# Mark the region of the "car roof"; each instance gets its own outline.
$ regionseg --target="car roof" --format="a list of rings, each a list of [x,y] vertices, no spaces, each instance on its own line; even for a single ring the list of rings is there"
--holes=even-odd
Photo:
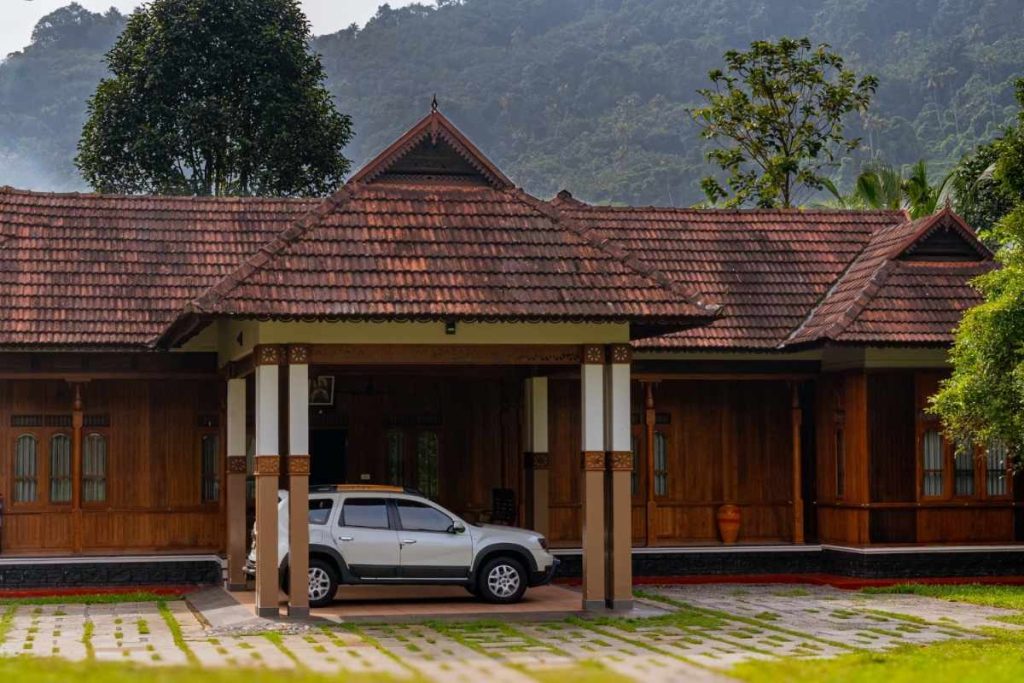
[[[422,493],[413,488],[390,485],[362,484],[338,484],[336,485],[318,485],[310,488],[310,494],[339,493],[361,493],[365,492],[376,493],[390,493],[414,495],[422,497]]]

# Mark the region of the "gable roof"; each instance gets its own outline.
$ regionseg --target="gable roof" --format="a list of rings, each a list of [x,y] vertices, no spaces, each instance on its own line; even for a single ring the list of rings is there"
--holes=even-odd
[[[992,254],[976,237],[971,229],[948,207],[931,216],[886,227],[874,234],[864,249],[800,326],[784,341],[783,346],[792,346],[814,342],[862,342],[947,343],[962,312],[979,301],[979,295],[969,284],[971,279],[993,268]],[[906,259],[917,247],[941,229],[957,235],[965,247],[976,254],[974,261]]]
[[[400,181],[419,180],[441,176],[450,182],[456,178],[470,182],[476,180],[485,183],[498,190],[511,189],[514,185],[473,143],[433,106],[430,113],[414,125],[397,140],[381,152],[352,176],[350,183],[364,184],[393,179]],[[431,159],[422,158],[434,151]],[[416,163],[411,163],[413,156],[417,156]]]
[[[0,319],[0,348],[148,348],[182,339],[216,316],[300,319],[590,320],[631,322],[640,349],[781,350],[823,343],[946,344],[963,310],[981,299],[968,281],[995,266],[990,253],[951,210],[921,221],[908,221],[900,211],[723,211],[648,207],[630,208],[589,206],[564,193],[546,203],[518,189],[436,109],[354,176],[340,191],[326,199],[196,198],[35,193],[0,188],[0,298],[9,303]]]
[[[708,325],[641,341],[635,345],[643,348],[756,350],[776,348],[792,333],[878,230],[904,221],[902,212],[881,211],[720,210],[643,207],[631,208],[592,206],[573,199],[564,192],[554,202],[562,212],[589,226],[613,244],[704,298],[724,305],[721,316]]]

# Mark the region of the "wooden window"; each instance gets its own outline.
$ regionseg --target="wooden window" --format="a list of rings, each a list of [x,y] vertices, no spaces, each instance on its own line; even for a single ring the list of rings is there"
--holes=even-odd
[[[417,479],[417,486],[420,492],[429,499],[436,500],[438,493],[438,470],[439,442],[437,433],[433,431],[423,431],[418,435],[416,453]]]
[[[928,429],[923,433],[921,441],[922,455],[922,496],[927,497],[938,497],[944,495],[944,455],[943,440],[939,431],[935,429]]]
[[[986,494],[991,497],[1005,496],[1009,494],[1008,481],[1008,463],[1006,444],[1001,441],[993,439],[989,443],[986,450]]]
[[[220,458],[219,435],[212,433],[202,434],[200,443],[201,459],[201,494],[203,503],[214,503],[220,500]]]
[[[70,503],[72,498],[72,483],[71,440],[67,434],[56,433],[50,439],[49,480],[50,484],[49,493],[49,503]]]
[[[387,482],[393,485],[400,486],[404,484],[405,435],[401,429],[394,428],[387,431],[386,436],[386,446]]]
[[[23,434],[17,438],[15,450],[13,502],[35,502],[38,498],[38,440],[33,434]]]
[[[845,495],[846,469],[845,430],[840,426],[835,428],[835,475],[836,497],[842,499]]]
[[[969,439],[958,442],[953,461],[954,477],[954,496],[973,496],[975,492],[975,464],[973,443]]]
[[[87,503],[96,503],[105,502],[107,498],[108,451],[106,438],[102,433],[92,432],[85,437],[83,446],[82,477],[82,500]]]
[[[654,434],[654,492],[656,496],[667,496],[669,491],[668,480],[669,475],[668,470],[668,460],[667,437],[663,432],[657,431]]]

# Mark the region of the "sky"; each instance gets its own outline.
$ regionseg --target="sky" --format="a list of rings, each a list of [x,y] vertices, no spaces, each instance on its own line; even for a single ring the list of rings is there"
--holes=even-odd
[[[312,24],[314,34],[319,35],[334,32],[355,23],[364,24],[376,11],[377,6],[386,2],[393,7],[411,4],[411,0],[301,0],[301,4]],[[40,18],[57,8],[70,4],[71,0],[0,0],[3,7],[3,18],[0,22],[0,56],[22,49],[28,44],[33,27]],[[76,0],[83,6],[92,11],[105,11],[112,6],[126,13],[141,4],[141,0]]]

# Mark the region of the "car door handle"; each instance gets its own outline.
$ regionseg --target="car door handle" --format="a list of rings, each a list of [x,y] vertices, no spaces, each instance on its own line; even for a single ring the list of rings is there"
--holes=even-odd
[[[408,545],[415,544],[417,541],[414,539],[402,539],[401,542],[402,545]]]
[[[340,541],[346,542],[355,540],[354,539],[354,538],[350,536],[342,536],[341,538],[340,536]]]

